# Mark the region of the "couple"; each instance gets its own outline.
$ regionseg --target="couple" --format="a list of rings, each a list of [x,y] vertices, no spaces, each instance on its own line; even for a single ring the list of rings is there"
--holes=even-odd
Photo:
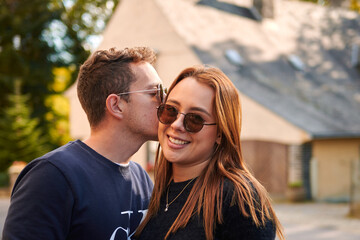
[[[78,78],[78,96],[88,118],[91,128],[91,134],[88,140],[71,142],[29,163],[19,176],[13,190],[10,205],[3,232],[3,239],[95,239],[213,239],[275,239],[275,233],[283,239],[281,226],[273,210],[265,189],[248,171],[243,161],[240,142],[241,113],[239,95],[231,82],[219,69],[200,66],[188,68],[182,71],[172,84],[166,97],[159,77],[152,65],[155,60],[154,52],[148,48],[127,48],[119,51],[114,49],[95,52],[81,67]],[[128,160],[145,141],[158,139],[161,146],[155,164],[155,188],[146,173],[138,164]]]

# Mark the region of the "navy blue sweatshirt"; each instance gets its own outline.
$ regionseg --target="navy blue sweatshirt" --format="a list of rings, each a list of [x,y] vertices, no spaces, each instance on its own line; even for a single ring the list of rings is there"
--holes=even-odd
[[[19,176],[15,184],[11,198],[11,202],[3,231],[3,239],[49,240],[56,239],[94,239],[111,240],[130,239],[138,225],[146,213],[153,185],[146,172],[136,163],[130,162],[128,166],[120,166],[112,162],[96,152],[78,139],[69,143],[29,163]]]

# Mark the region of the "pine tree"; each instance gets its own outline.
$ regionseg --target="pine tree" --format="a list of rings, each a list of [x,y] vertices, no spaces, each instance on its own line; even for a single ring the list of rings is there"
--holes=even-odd
[[[4,171],[15,161],[22,161],[29,162],[35,158],[40,156],[49,150],[46,141],[42,136],[41,130],[38,127],[38,119],[31,118],[31,111],[28,106],[29,96],[20,94],[20,88],[21,86],[20,81],[16,81],[15,86],[15,93],[8,96],[9,103],[10,103],[9,107],[3,109],[3,117],[0,121],[0,172]]]
[[[16,78],[22,80],[22,92],[30,95],[31,101],[26,104],[32,109],[32,116],[39,120],[39,127],[47,136],[53,148],[63,144],[61,133],[54,130],[54,119],[49,120],[48,115],[53,113],[47,102],[49,97],[54,94],[61,94],[75,82],[80,64],[88,58],[93,41],[99,38],[119,0],[95,0],[91,1],[85,0],[68,1],[50,0],[0,0],[0,104],[1,108],[9,107],[8,95],[14,88],[13,84]],[[57,91],[51,87],[55,80],[53,70],[60,67],[72,69],[70,79],[61,90]],[[3,118],[2,113],[0,108],[0,119]]]

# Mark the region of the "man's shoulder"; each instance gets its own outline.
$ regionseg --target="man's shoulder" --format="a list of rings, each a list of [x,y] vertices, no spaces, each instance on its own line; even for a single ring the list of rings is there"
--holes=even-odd
[[[50,160],[54,160],[60,158],[68,159],[69,156],[72,156],[71,157],[78,154],[82,151],[81,142],[80,140],[75,140],[77,141],[71,141],[64,145],[49,152],[37,159],[37,160],[41,160],[45,159]]]
[[[146,172],[142,166],[138,163],[133,161],[130,161],[129,164],[129,166],[132,170],[142,172]]]
[[[72,141],[43,155],[43,156],[37,158],[31,161],[25,168],[30,169],[36,167],[40,167],[46,165],[52,165],[58,168],[62,166],[76,165],[77,159],[81,158],[82,153],[80,152],[84,151],[81,148],[80,144],[81,140],[76,140],[78,141]]]
[[[136,162],[130,161],[129,164],[129,166],[133,174],[140,175],[142,177],[150,178],[149,177],[149,176],[145,169],[138,163]]]
[[[137,175],[137,178],[135,179],[140,179],[141,183],[144,184],[152,190],[153,186],[153,183],[148,174],[142,166],[138,163],[131,161],[130,160],[129,166],[133,175]]]

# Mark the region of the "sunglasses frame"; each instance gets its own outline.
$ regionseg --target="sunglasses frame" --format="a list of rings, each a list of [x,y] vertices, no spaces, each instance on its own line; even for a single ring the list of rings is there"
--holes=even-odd
[[[151,89],[141,90],[126,92],[115,94],[119,96],[128,94],[137,93],[152,92],[156,91],[156,95],[159,101],[162,103],[164,102],[166,95],[166,88],[164,89],[161,83],[157,85],[157,89]]]
[[[218,125],[215,123],[205,123],[205,121],[199,114],[193,113],[186,113],[179,112],[179,110],[174,106],[169,104],[163,103],[157,107],[157,115],[158,119],[161,123],[166,125],[170,125],[175,122],[178,118],[179,113],[180,114],[184,115],[183,125],[186,131],[190,132],[191,133],[196,133],[202,130],[204,126],[209,125]],[[177,114],[176,113],[176,118],[170,123],[165,123],[161,121],[161,116],[163,114],[166,106],[170,106],[170,107],[175,109]],[[201,127],[200,129],[195,131],[188,128],[188,124],[187,122],[188,120],[189,122],[188,117],[192,115],[198,116],[204,121],[201,123]],[[161,111],[161,107],[163,110]],[[161,115],[160,114],[160,110],[161,112]],[[198,125],[200,125],[199,123]]]

